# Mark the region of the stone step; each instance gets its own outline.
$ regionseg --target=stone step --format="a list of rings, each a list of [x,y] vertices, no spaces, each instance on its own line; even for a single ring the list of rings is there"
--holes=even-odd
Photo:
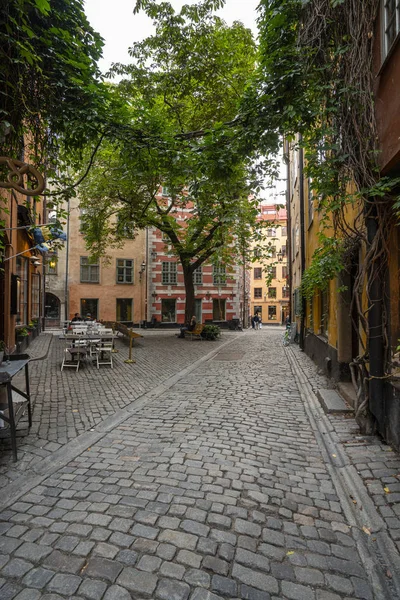
[[[349,405],[354,409],[356,402],[356,392],[352,383],[350,382],[338,382],[338,391],[348,405]]]
[[[325,412],[329,414],[336,413],[352,413],[353,409],[346,404],[343,399],[336,390],[328,389],[321,389],[317,391],[317,396]]]

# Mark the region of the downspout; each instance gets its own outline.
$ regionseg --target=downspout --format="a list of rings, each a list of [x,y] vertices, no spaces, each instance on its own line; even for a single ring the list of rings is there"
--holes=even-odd
[[[146,227],[145,234],[145,261],[146,265],[145,274],[145,303],[144,320],[143,327],[146,328],[148,320],[148,284],[149,276],[148,278],[149,262],[149,242],[148,227]]]
[[[68,291],[69,283],[69,278],[68,274],[69,266],[69,249],[70,227],[70,198],[68,198],[67,211],[67,229],[66,252],[65,275],[64,303],[65,313],[65,321],[69,321],[69,289]]]
[[[293,323],[294,321],[294,314],[292,314],[292,309],[293,305],[292,300],[292,249],[291,226],[291,208],[290,187],[291,183],[290,176],[290,167],[289,146],[288,142],[284,142],[287,144],[287,158],[286,162],[287,170],[286,203],[287,215],[287,248],[288,270],[288,282],[289,292],[288,313],[290,318],[290,322]]]
[[[306,262],[305,257],[305,221],[304,198],[304,154],[302,146],[301,147],[302,137],[300,133],[299,138],[300,145],[299,152],[299,185],[300,207],[300,218],[301,250],[300,248],[301,256],[301,281],[304,275]],[[301,302],[301,319],[299,337],[299,345],[301,350],[304,350],[305,342],[305,324],[306,304],[306,300],[303,296]]]

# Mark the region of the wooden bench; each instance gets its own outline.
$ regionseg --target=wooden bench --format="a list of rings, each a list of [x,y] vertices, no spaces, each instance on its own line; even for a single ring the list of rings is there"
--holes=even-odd
[[[203,324],[197,324],[194,329],[195,330],[189,331],[184,331],[184,336],[190,337],[192,341],[194,338],[198,338],[201,340],[203,339],[201,334],[203,330],[204,326]]]
[[[139,338],[143,338],[143,335],[137,333],[132,331],[132,330],[122,323],[118,322],[111,322],[101,321],[106,327],[110,327],[111,328],[116,332],[120,333],[128,338],[132,338],[132,343],[134,339]]]

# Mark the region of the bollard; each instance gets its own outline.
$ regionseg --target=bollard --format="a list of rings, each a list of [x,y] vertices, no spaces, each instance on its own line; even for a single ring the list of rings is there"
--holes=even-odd
[[[133,359],[132,358],[132,339],[133,339],[131,335],[129,335],[129,357],[124,362],[128,364],[131,364],[137,362]],[[130,331],[131,333],[131,330]]]

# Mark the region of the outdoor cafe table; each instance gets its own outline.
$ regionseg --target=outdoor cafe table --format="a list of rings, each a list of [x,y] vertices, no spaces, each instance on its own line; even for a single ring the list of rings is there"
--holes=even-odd
[[[0,385],[6,387],[7,395],[7,404],[0,405],[1,414],[0,418],[4,421],[9,424],[10,434],[14,461],[17,461],[16,429],[18,421],[24,412],[26,403],[28,410],[29,428],[32,424],[32,418],[30,396],[28,364],[30,359],[29,355],[22,354],[20,355],[10,355],[9,362],[3,362],[0,368]],[[13,378],[24,369],[25,371],[25,391],[20,390],[12,384]],[[26,400],[22,402],[13,402],[12,391],[16,392]],[[4,413],[8,408],[8,416]]]
[[[92,332],[88,333],[78,334],[71,332],[72,333],[67,333],[60,336],[60,339],[71,340],[73,348],[76,341],[93,341],[91,342],[100,341],[112,341],[114,350],[114,340],[119,336],[116,334],[107,333],[97,332],[99,333]]]

